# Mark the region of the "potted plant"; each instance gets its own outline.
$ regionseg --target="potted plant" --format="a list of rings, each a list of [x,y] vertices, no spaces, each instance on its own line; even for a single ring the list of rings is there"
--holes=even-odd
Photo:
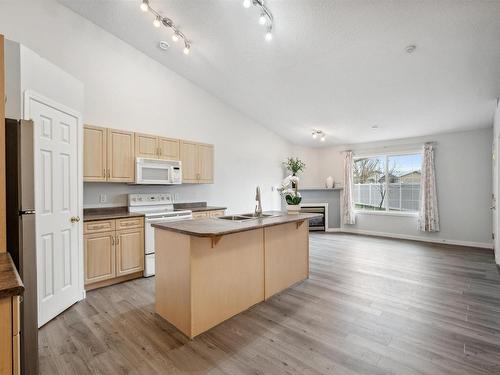
[[[281,184],[278,188],[278,190],[283,197],[284,197],[287,204],[287,211],[297,213],[300,211],[300,203],[302,198],[298,190],[298,185],[299,179],[297,176],[289,175],[283,180]]]
[[[288,157],[283,163],[283,164],[286,168],[286,169],[292,173],[292,176],[296,176],[297,174],[305,169],[306,165],[306,164],[296,157]],[[292,188],[295,188],[295,183],[292,183]]]

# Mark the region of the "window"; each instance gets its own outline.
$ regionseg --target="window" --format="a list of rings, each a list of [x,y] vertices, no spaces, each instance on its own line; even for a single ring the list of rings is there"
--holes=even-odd
[[[410,153],[412,154],[388,155],[380,155],[368,157],[355,158],[353,169],[353,198],[356,210],[365,211],[417,212],[419,209],[421,165],[422,161],[422,153]]]

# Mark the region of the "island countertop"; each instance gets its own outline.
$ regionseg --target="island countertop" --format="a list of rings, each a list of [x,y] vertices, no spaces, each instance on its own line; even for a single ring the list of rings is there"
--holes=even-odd
[[[24,293],[24,287],[16,268],[9,253],[0,253],[0,298],[11,297],[11,296],[20,295]]]
[[[199,237],[214,237],[257,229],[272,226],[295,222],[299,222],[320,216],[320,215],[312,213],[299,213],[289,214],[285,212],[280,212],[273,211],[264,213],[267,214],[280,215],[276,216],[256,219],[251,219],[243,221],[235,221],[212,218],[193,220],[188,220],[171,222],[153,223],[152,226],[156,228],[188,235]]]

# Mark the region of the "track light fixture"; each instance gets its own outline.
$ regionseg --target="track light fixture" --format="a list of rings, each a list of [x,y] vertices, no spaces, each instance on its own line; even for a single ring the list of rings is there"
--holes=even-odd
[[[265,0],[243,0],[243,8],[250,8],[252,5],[260,8],[260,15],[258,21],[260,25],[267,25],[267,30],[265,36],[265,40],[269,42],[273,39],[273,21],[274,21],[272,13],[269,9],[264,3]]]
[[[154,15],[153,25],[158,28],[162,26],[171,29],[173,32],[171,39],[176,42],[182,39],[184,43],[183,53],[187,55],[190,53],[191,46],[191,42],[178,28],[172,20],[167,17],[161,16],[158,11],[152,8],[149,3],[149,0],[141,0],[140,9],[144,12],[148,12],[148,11]]]
[[[149,1],[147,0],[142,0],[140,7],[140,8],[143,12],[147,12],[149,8]]]
[[[312,132],[312,138],[314,139],[318,139],[316,138],[320,137],[320,141],[323,142],[326,140],[326,135],[323,131],[315,129]]]

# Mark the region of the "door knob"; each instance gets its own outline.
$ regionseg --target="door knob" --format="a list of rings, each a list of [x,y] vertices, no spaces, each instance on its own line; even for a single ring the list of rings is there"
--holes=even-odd
[[[76,223],[80,221],[80,217],[78,216],[73,216],[73,218],[72,216],[70,220],[71,222],[72,223]]]

